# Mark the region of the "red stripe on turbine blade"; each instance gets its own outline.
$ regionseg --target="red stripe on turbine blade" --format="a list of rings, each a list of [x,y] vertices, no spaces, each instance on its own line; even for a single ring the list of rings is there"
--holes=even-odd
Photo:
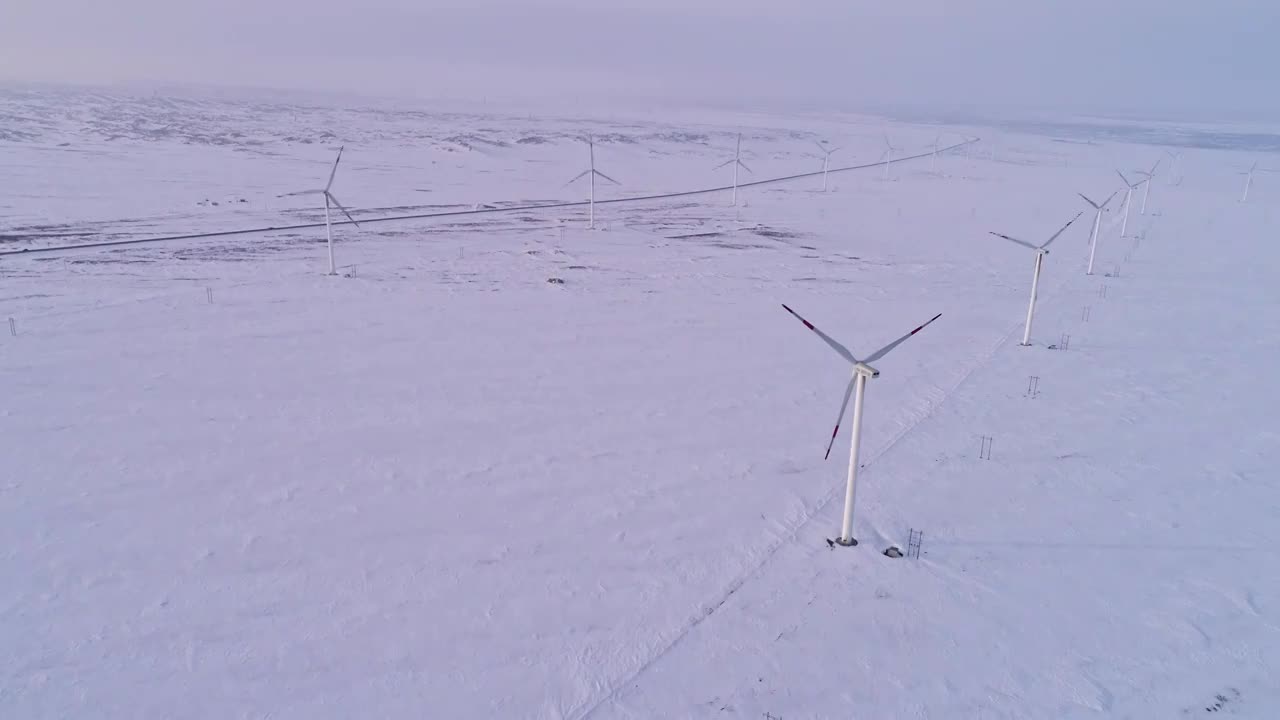
[[[837,424],[834,430],[825,455],[824,456],[824,460],[829,458],[830,453],[837,435],[838,435],[839,425]]]
[[[909,335],[914,335],[928,325],[940,317],[942,313],[939,313],[925,323],[913,330]]]
[[[802,322],[808,329],[816,331],[816,327],[784,303],[782,307]]]

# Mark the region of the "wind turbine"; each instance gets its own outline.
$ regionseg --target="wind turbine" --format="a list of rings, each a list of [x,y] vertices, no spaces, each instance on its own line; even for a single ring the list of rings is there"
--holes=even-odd
[[[1255,161],[1247,172],[1247,178],[1243,194],[1240,202],[1243,203],[1247,202],[1253,179],[1254,173],[1260,170],[1264,172],[1269,172],[1271,171],[1264,168],[1258,168],[1258,163]]]
[[[1155,176],[1155,171],[1160,163],[1159,158],[1149,171],[1136,170],[1136,172],[1146,178],[1142,183],[1145,187],[1142,205],[1140,211],[1140,215],[1145,215],[1146,211],[1147,201],[1149,197],[1150,188]]]
[[[1171,164],[1167,184],[1171,186],[1175,185],[1178,163],[1184,153],[1180,152],[1173,152],[1166,150],[1165,153],[1171,160]]]
[[[850,457],[843,519],[840,537],[836,542],[843,546],[855,546],[857,542],[852,535],[855,497],[865,385],[868,378],[879,377],[879,371],[868,364],[883,357],[903,342],[940,317],[941,313],[860,361],[848,349],[820,330],[789,307],[783,303],[784,309],[798,319],[852,366],[852,376],[844,394],[839,414],[825,456],[829,456],[851,395],[855,396],[854,402]]]
[[[1090,253],[1087,271],[1087,275],[1093,275],[1094,260],[1102,215],[1110,201],[1114,198],[1116,193],[1113,192],[1109,197],[1100,204],[1096,203],[1082,193],[1078,193],[1088,204],[1094,208],[1096,212],[1095,221],[1092,228],[1090,240]]]
[[[1115,170],[1125,184],[1127,188],[1124,204],[1124,217],[1121,230],[1121,238],[1126,237],[1127,233],[1127,224],[1129,217],[1132,201],[1133,190],[1140,185],[1132,183],[1119,170]]]
[[[329,267],[329,275],[337,275],[336,271],[330,215],[331,204],[341,210],[351,223],[359,227],[357,223],[347,210],[330,191],[334,182],[337,169],[344,149],[344,145],[339,150],[326,185],[323,189],[301,191],[278,196],[285,197],[320,194],[324,197],[325,222]]]
[[[885,150],[881,157],[883,162],[884,172],[883,179],[888,180],[890,177],[890,164],[892,161],[892,153],[900,148],[894,147],[887,134],[884,134]]]
[[[588,135],[586,141],[589,147],[590,162],[589,169],[576,176],[564,185],[568,186],[585,177],[589,177],[589,229],[594,229],[594,216],[595,182],[596,177],[600,177],[616,185],[620,184],[615,180],[595,169],[594,156],[594,143],[592,135]]]
[[[992,232],[990,234],[1010,241],[1014,243],[1028,248],[1036,252],[1036,257],[1029,305],[1022,346],[1030,346],[1030,337],[1038,291],[1038,285],[1044,258],[1048,253],[1048,246],[1054,241],[1084,213],[1080,212],[1068,222],[1057,232],[1041,245],[1034,245],[1028,242],[998,233]]]
[[[820,143],[815,142],[815,145],[824,153],[822,174],[823,172],[823,192],[828,192],[828,178],[829,162],[833,154],[839,151],[841,147],[832,148],[828,148]]]
[[[715,170],[731,165],[733,166],[733,185],[731,206],[737,206],[738,174],[739,167],[750,173],[753,171],[740,160],[742,135],[738,132],[734,158],[713,168]]]
[[[931,156],[931,165],[930,172],[932,173],[936,172],[936,163],[939,147],[941,137],[941,133],[936,135]]]

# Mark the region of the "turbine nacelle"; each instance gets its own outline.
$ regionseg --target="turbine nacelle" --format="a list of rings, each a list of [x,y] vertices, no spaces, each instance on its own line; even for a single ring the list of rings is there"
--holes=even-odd
[[[863,362],[857,362],[853,368],[853,372],[857,374],[863,375],[869,378],[875,378],[879,376],[879,371]]]

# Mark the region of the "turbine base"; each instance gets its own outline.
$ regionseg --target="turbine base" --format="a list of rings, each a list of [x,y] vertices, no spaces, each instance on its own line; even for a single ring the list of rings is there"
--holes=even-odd
[[[857,545],[859,541],[852,537],[848,539],[838,538],[834,540],[835,544],[845,547],[852,547]]]

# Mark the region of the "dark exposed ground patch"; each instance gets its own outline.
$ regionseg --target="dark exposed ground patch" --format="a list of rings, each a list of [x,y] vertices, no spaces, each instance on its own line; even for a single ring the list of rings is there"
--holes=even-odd
[[[851,284],[855,282],[849,279],[841,278],[829,278],[807,277],[802,277],[800,278],[794,278],[792,282],[819,283],[842,284]]]
[[[713,232],[708,232],[687,234],[681,235],[671,236],[667,239],[685,239],[706,238],[721,237],[726,233],[715,231]]]
[[[781,230],[770,228],[758,228],[751,231],[756,235],[773,239],[783,240],[788,239],[795,239],[800,235],[790,231]]]
[[[736,242],[715,242],[710,245],[721,248],[738,250],[759,249],[764,250],[771,249],[769,246],[760,244],[755,244]]]

